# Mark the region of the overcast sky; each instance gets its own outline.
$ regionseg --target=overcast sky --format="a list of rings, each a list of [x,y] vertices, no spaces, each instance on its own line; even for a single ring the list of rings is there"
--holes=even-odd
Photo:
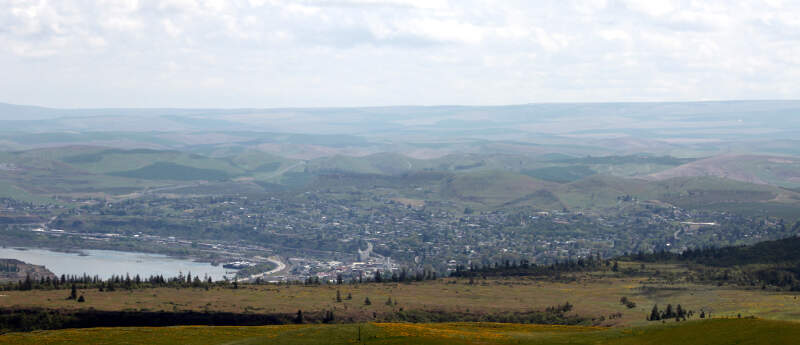
[[[238,1],[169,0],[155,1],[0,0],[0,102],[65,107],[252,107],[470,104],[511,104],[536,102],[743,99],[800,99],[800,1],[780,0],[746,1],[660,1],[609,1],[350,0],[260,0]]]

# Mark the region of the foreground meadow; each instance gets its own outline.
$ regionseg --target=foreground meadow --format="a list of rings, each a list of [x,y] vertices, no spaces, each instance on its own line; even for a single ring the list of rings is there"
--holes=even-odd
[[[299,309],[305,312],[334,311],[337,322],[367,322],[382,320],[381,316],[404,310],[448,311],[466,313],[494,313],[539,310],[558,304],[569,302],[575,306],[571,313],[599,320],[594,324],[604,326],[630,326],[650,324],[645,318],[656,303],[662,308],[668,304],[681,305],[688,310],[711,312],[716,317],[753,316],[766,319],[785,320],[800,320],[800,301],[797,293],[680,282],[634,277],[590,276],[578,276],[573,282],[557,282],[527,278],[501,278],[477,279],[472,283],[465,279],[442,279],[435,281],[404,284],[310,285],[242,285],[237,288],[215,287],[208,290],[201,288],[161,288],[108,291],[102,292],[95,289],[78,290],[79,295],[85,296],[85,303],[66,300],[69,290],[0,291],[0,308],[94,309],[111,311],[222,312],[253,314],[295,314]],[[623,296],[636,304],[630,308],[619,302]],[[342,298],[337,302],[337,290]],[[364,302],[368,298],[372,302],[368,305]],[[660,267],[665,271],[670,267]]]
[[[287,344],[413,344],[417,345],[438,344],[567,344],[658,344],[662,345],[679,344],[711,345],[734,344],[796,344],[800,336],[800,323],[754,319],[715,319],[630,328],[616,328],[479,323],[412,324],[392,323],[347,324],[337,325],[296,325],[237,327],[211,327],[197,326],[146,328],[107,328],[73,329],[24,333],[12,333],[0,336],[0,344],[36,345],[79,344],[145,344],[149,345],[170,344]]]

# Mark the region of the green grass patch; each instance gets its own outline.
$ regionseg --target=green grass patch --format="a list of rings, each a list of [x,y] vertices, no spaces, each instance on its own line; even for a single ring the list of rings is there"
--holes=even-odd
[[[191,167],[168,162],[157,162],[139,169],[110,173],[109,175],[132,178],[151,180],[223,180],[229,178],[229,174],[223,171]]]
[[[589,176],[596,174],[596,172],[587,166],[583,165],[571,165],[573,166],[553,167],[548,167],[523,171],[523,174],[542,180],[563,183],[576,181]]]
[[[593,327],[479,323],[410,324],[401,323],[381,324],[295,325],[241,327],[218,327],[192,326],[151,328],[109,328],[77,329],[24,333],[13,333],[0,336],[0,344],[145,344],[149,345],[170,344],[336,344],[410,344],[419,345],[460,344],[555,344],[674,345],[781,344],[796,344],[800,336],[800,324],[791,322],[769,321],[754,319],[715,319],[644,327],[606,329]]]
[[[47,197],[32,194],[8,182],[0,181],[0,197],[13,199],[26,202],[38,203],[40,204],[44,203],[53,202],[53,200]]]

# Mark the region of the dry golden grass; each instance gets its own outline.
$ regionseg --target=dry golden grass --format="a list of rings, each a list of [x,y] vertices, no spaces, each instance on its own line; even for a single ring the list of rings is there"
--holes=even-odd
[[[294,325],[247,327],[215,327],[109,328],[77,329],[24,333],[13,333],[0,336],[0,344],[28,345],[91,344],[101,345],[134,344],[150,345],[173,344],[214,344],[327,345],[334,344],[429,345],[518,344],[541,345],[547,344],[624,345],[686,345],[726,345],[730,344],[771,345],[796,344],[800,336],[800,324],[794,323],[753,319],[719,319],[715,320],[686,322],[631,328],[611,328],[479,323],[399,324]]]
[[[79,291],[86,297],[87,303],[79,303],[65,299],[70,292],[65,290],[45,291],[15,291],[3,292],[6,297],[0,297],[0,307],[39,307],[77,309],[94,308],[99,310],[206,311],[265,313],[295,313],[299,308],[305,311],[334,310],[338,319],[372,320],[373,313],[381,314],[400,310],[438,310],[468,312],[496,312],[536,310],[570,301],[575,307],[574,313],[594,318],[622,312],[623,318],[605,321],[602,325],[639,325],[648,323],[645,319],[653,305],[680,304],[686,308],[698,311],[703,308],[718,316],[734,316],[738,314],[774,319],[789,320],[800,318],[800,301],[797,294],[684,283],[676,284],[632,278],[601,277],[581,280],[570,283],[556,283],[523,278],[477,280],[473,286],[465,280],[451,280],[406,284],[371,284],[332,286],[274,286],[244,286],[237,290],[227,288],[203,289],[174,289],[164,288],[127,291],[100,292],[95,289]],[[637,308],[629,309],[618,302],[624,295],[637,304]],[[337,288],[343,298],[352,293],[353,299],[337,303],[335,299]],[[384,302],[390,297],[399,304],[387,307]],[[654,287],[652,291],[642,291],[642,285]],[[367,296],[373,304],[366,307],[363,302]]]

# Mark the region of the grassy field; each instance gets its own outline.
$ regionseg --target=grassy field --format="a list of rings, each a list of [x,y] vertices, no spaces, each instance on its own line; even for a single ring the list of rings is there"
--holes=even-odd
[[[28,202],[42,203],[46,202],[50,202],[54,201],[45,196],[33,195],[9,182],[4,181],[0,181],[0,197],[5,198],[13,198],[17,200]]]
[[[74,329],[25,333],[13,333],[0,336],[0,344],[146,344],[150,345],[167,344],[412,344],[420,345],[433,344],[634,344],[682,344],[706,345],[727,344],[795,344],[800,337],[800,324],[796,323],[753,319],[715,319],[646,327],[609,329],[598,327],[526,325],[516,324],[470,323],[417,324],[385,323],[326,325],[293,325],[246,327],[201,327],[197,326],[150,328],[108,328]]]
[[[95,289],[78,291],[87,298],[85,304],[66,300],[67,290],[6,291],[0,295],[0,307],[36,307],[66,309],[129,310],[158,311],[215,311],[241,313],[294,313],[299,309],[306,311],[335,311],[338,321],[372,321],[401,310],[418,310],[481,313],[521,312],[535,310],[569,302],[575,306],[574,313],[591,318],[605,317],[602,326],[639,325],[652,324],[645,319],[655,303],[663,308],[668,304],[680,304],[687,310],[710,311],[716,316],[755,316],[760,318],[780,320],[795,320],[800,318],[800,301],[797,293],[696,284],[683,282],[673,283],[666,279],[628,278],[610,276],[580,275],[575,282],[554,282],[521,278],[477,280],[471,286],[467,280],[445,279],[431,282],[404,284],[380,284],[303,286],[299,285],[243,285],[239,288],[185,289],[158,288],[127,291],[101,292]],[[652,266],[665,274],[680,267],[666,265]],[[623,296],[637,303],[636,307],[630,309],[620,303]],[[343,302],[336,302],[336,290],[341,292]],[[622,313],[620,318],[608,319],[609,315]],[[366,297],[372,301],[371,305],[363,304]],[[394,303],[390,306],[385,303],[390,297]]]

